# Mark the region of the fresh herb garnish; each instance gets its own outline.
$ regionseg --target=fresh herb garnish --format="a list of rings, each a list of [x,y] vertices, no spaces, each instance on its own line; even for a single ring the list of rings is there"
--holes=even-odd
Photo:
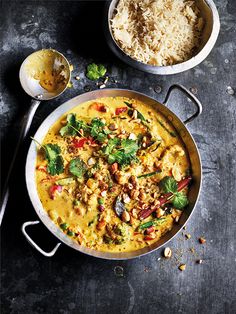
[[[173,177],[167,176],[163,178],[159,183],[159,185],[163,193],[173,193],[173,194],[177,192],[177,190],[178,186],[176,181]]]
[[[106,69],[103,64],[98,64],[98,65],[94,63],[87,65],[87,71],[86,76],[91,80],[97,80],[101,77],[103,77],[106,73],[107,70]]]
[[[110,130],[104,128],[106,125],[102,120],[98,118],[94,118],[91,122],[90,129],[90,133],[93,138],[98,141],[102,143],[107,139],[107,136],[110,132]]]
[[[103,151],[106,157],[107,156],[109,165],[110,164],[112,164],[116,162],[120,165],[123,166],[131,164],[132,160],[136,160],[136,154],[139,147],[136,141],[128,139],[123,139],[121,140],[117,138],[115,138],[109,140],[107,145],[103,150]]]
[[[181,209],[188,205],[188,199],[186,195],[181,192],[177,192],[175,195],[174,199],[172,201],[173,206],[178,209]]]
[[[85,122],[76,119],[76,115],[72,113],[71,113],[67,115],[67,124],[61,128],[59,132],[61,136],[76,136],[74,135],[79,134],[81,135],[80,131],[81,129],[85,131],[87,131],[87,126]]]
[[[49,144],[41,145],[37,140],[32,137],[30,138],[35,142],[43,149],[45,153],[45,157],[48,162],[47,167],[47,172],[52,176],[61,174],[64,170],[64,164],[62,156],[60,155],[61,151],[61,148],[56,144]]]
[[[159,185],[163,193],[172,193],[174,197],[171,200],[172,203],[175,208],[180,209],[181,209],[188,205],[188,200],[187,196],[183,193],[182,192],[178,192],[178,185],[176,181],[173,177],[167,176],[166,175],[159,183]]]
[[[84,163],[85,162],[78,157],[70,161],[69,168],[70,173],[71,173],[77,177],[80,178],[82,178],[84,174],[85,174],[87,170],[87,165]]]
[[[45,144],[47,145],[43,145],[43,146],[45,150],[45,156],[48,162],[47,167],[47,172],[53,176],[56,175],[63,173],[64,169],[64,165],[62,156],[60,155],[61,151],[60,147],[56,144]]]

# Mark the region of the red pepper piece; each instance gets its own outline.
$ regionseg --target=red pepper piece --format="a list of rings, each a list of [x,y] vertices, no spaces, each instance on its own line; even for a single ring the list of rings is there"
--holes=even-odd
[[[107,112],[107,109],[105,105],[101,103],[96,102],[92,104],[91,103],[90,108],[91,108],[100,112],[105,112],[103,113]]]
[[[82,148],[85,144],[85,143],[89,142],[90,144],[90,140],[87,138],[82,138],[78,140],[76,139],[75,138],[72,142],[75,148]]]
[[[127,111],[127,107],[119,107],[121,108],[116,108],[115,113],[116,115],[120,115],[119,114]]]
[[[148,227],[146,230],[146,234],[148,234],[148,235],[155,231],[154,227],[152,226]]]
[[[139,219],[143,220],[144,219],[148,217],[160,207],[165,204],[172,195],[172,193],[167,193],[160,197],[159,200],[160,204],[156,207],[152,209],[148,209],[142,210],[139,214]],[[178,182],[178,185],[177,190],[180,191],[185,188],[189,184],[192,179],[191,177],[188,177]]]
[[[60,185],[52,185],[50,188],[49,192],[50,196],[51,199],[55,199],[56,193],[61,193],[62,191],[62,186]]]
[[[150,241],[155,239],[155,235],[153,233],[152,235],[148,235],[144,237],[145,242],[146,241]]]

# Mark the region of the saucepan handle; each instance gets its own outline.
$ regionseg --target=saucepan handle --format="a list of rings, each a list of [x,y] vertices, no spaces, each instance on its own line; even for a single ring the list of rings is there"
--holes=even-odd
[[[163,104],[166,105],[169,99],[170,95],[174,89],[178,89],[179,90],[183,93],[189,98],[190,98],[192,102],[195,106],[196,108],[196,112],[182,123],[187,124],[192,121],[200,115],[202,111],[202,105],[198,98],[186,88],[183,85],[175,84],[171,86],[170,87],[167,93]]]
[[[34,225],[40,223],[40,221],[31,221],[23,223],[21,229],[28,242],[37,250],[43,255],[47,257],[52,257],[56,252],[61,244],[62,243],[59,243],[55,246],[53,250],[49,252],[46,252],[39,247],[31,238],[27,233],[26,231],[26,227],[32,225]]]

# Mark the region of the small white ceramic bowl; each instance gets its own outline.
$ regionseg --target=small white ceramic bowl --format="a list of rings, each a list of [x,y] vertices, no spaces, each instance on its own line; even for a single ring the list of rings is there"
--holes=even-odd
[[[132,58],[128,55],[119,47],[114,38],[113,35],[110,21],[114,15],[114,11],[117,5],[119,0],[113,0],[106,6],[105,32],[107,40],[109,46],[116,56],[126,63],[136,68],[145,72],[162,75],[176,74],[177,73],[183,72],[194,67],[200,63],[206,58],[213,48],[217,39],[219,32],[220,28],[220,24],[219,15],[216,7],[213,0],[196,0],[197,5],[200,10],[203,17],[205,21],[205,25],[203,30],[202,41],[201,45],[196,54],[190,59],[184,62],[173,65],[167,66],[156,66],[143,63],[136,60]]]

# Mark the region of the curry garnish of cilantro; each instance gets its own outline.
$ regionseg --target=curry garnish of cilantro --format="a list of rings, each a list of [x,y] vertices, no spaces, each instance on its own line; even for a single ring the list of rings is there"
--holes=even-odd
[[[101,119],[97,118],[94,118],[91,122],[90,127],[89,125],[90,130],[90,134],[93,138],[99,142],[103,143],[107,138],[107,135],[111,133],[111,131],[107,128],[106,127],[106,123],[104,123]]]
[[[87,166],[84,161],[78,157],[76,158],[71,160],[69,165],[69,169],[70,173],[79,178],[79,179],[83,178],[84,175],[87,171]]]
[[[36,143],[43,149],[45,154],[45,158],[48,162],[47,167],[47,171],[50,175],[55,176],[53,175],[58,175],[64,172],[64,163],[63,159],[61,155],[61,150],[60,145],[48,143],[50,144],[41,145],[37,140],[32,137],[30,138]]]
[[[81,135],[80,131],[81,129],[86,132],[88,128],[86,123],[84,121],[76,119],[76,115],[73,113],[71,113],[67,115],[67,124],[61,128],[59,132],[62,137],[67,136],[74,136],[78,134]]]
[[[47,172],[53,176],[56,175],[63,173],[64,169],[64,165],[62,156],[60,155],[61,151],[61,148],[56,144],[46,144],[43,146],[45,150],[45,156],[48,162],[47,167]]]
[[[188,205],[188,199],[186,195],[182,192],[178,192],[178,186],[177,182],[174,178],[170,176],[166,176],[159,182],[159,186],[161,190],[164,194],[171,193],[172,193],[171,201],[174,207],[178,209],[182,209]]]
[[[136,161],[136,154],[139,148],[137,141],[136,141],[129,139],[123,139],[115,138],[109,140],[107,145],[103,148],[103,152],[106,157],[109,164],[112,164],[116,162],[120,165],[122,166],[126,166],[131,164],[135,159]]]

